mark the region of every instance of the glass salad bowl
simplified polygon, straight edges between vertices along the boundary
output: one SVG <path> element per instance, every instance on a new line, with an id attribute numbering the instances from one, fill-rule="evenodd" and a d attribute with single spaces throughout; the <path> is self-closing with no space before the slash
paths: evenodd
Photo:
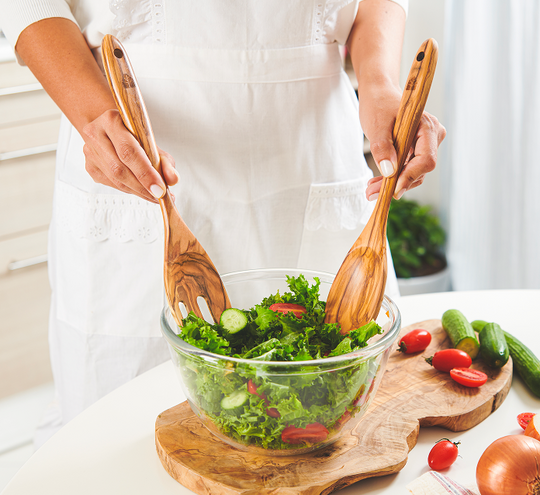
<path id="1" fill-rule="evenodd" d="M 178 336 L 182 331 L 176 324 L 167 306 L 161 314 L 161 329 L 167 341 L 173 363 L 186 398 L 193 411 L 210 431 L 223 441 L 238 449 L 254 453 L 280 456 L 301 454 L 322 448 L 334 442 L 345 432 L 356 426 L 372 401 L 382 377 L 390 353 L 400 332 L 401 320 L 399 310 L 393 301 L 385 296 L 377 322 L 381 327 L 380 332 L 371 337 L 366 346 L 345 354 L 293 361 L 273 360 L 271 353 L 264 353 L 255 358 L 229 357 L 195 347 Z M 233 307 L 248 310 L 272 294 L 290 292 L 287 277 L 297 277 L 301 275 L 312 285 L 318 279 L 320 300 L 325 301 L 334 277 L 327 273 L 295 269 L 266 269 L 230 273 L 222 276 Z"/>

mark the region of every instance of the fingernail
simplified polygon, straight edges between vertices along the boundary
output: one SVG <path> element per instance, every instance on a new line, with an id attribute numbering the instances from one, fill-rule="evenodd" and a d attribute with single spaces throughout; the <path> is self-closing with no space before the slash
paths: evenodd
<path id="1" fill-rule="evenodd" d="M 379 194 L 380 193 L 375 193 L 370 196 L 369 195 L 368 201 L 374 201 L 378 198 Z"/>
<path id="2" fill-rule="evenodd" d="M 401 199 L 401 198 L 406 191 L 406 189 L 405 188 L 401 189 L 396 195 L 396 199 L 398 200 Z"/>
<path id="3" fill-rule="evenodd" d="M 391 176 L 394 172 L 394 168 L 391 161 L 387 160 L 382 160 L 379 164 L 380 170 L 382 175 L 385 177 Z"/>
<path id="4" fill-rule="evenodd" d="M 180 175 L 177 169 L 176 168 L 172 169 L 174 170 L 174 172 L 179 180 L 180 180 Z"/>
<path id="5" fill-rule="evenodd" d="M 162 197 L 165 194 L 165 190 L 160 186 L 156 184 L 154 184 L 150 186 L 150 191 L 154 197 L 158 199 Z"/>

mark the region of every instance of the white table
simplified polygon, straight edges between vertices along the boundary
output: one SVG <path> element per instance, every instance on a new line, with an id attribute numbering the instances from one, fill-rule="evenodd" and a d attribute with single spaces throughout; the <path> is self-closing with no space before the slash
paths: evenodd
<path id="1" fill-rule="evenodd" d="M 1 495 L 27 495 L 35 493 L 42 495 L 126 494 L 135 495 L 183 495 L 192 493 L 169 476 L 161 464 L 154 447 L 154 425 L 157 414 L 185 400 L 171 364 L 166 363 L 151 370 L 116 390 L 93 405 L 61 430 L 33 455 L 3 491 Z M 532 395 L 519 378 L 514 378 L 510 393 L 500 408 L 479 425 L 468 431 L 455 433 L 438 428 L 421 429 L 417 446 L 411 451 L 407 465 L 398 474 L 362 481 L 339 492 L 344 495 L 375 494 L 407 494 L 405 486 L 428 470 L 427 455 L 433 444 L 443 436 L 460 442 L 460 457 L 444 474 L 469 487 L 475 487 L 475 469 L 477 461 L 487 446 L 498 437 L 522 432 L 516 421 L 516 415 L 525 411 L 540 412 L 540 399 Z M 445 310 L 455 308 L 461 310 L 469 320 L 480 319 L 494 321 L 528 345 L 536 354 L 540 356 L 540 326 L 536 315 L 540 308 L 540 290 L 524 291 L 497 291 L 453 292 L 402 297 L 398 302 L 404 326 L 423 320 L 441 317 Z"/>

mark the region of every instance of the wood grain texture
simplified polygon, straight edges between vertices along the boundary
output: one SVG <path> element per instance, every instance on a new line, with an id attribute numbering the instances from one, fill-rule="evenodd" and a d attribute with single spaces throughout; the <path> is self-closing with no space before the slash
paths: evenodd
<path id="1" fill-rule="evenodd" d="M 192 311 L 202 318 L 203 314 L 197 300 L 200 296 L 205 300 L 214 321 L 219 321 L 222 312 L 230 306 L 229 297 L 217 270 L 205 250 L 181 218 L 168 189 L 165 194 L 159 201 L 165 226 L 165 252 L 164 272 L 165 290 L 171 312 L 177 324 L 181 326 L 182 316 L 179 305 L 184 304 L 188 312 Z M 156 170 L 161 174 L 160 156 L 154 137 L 150 120 L 134 73 L 125 49 L 114 36 L 106 35 L 102 43 L 102 53 L 105 72 L 118 109 L 126 127 L 139 142 Z"/>
<path id="2" fill-rule="evenodd" d="M 402 170 L 414 140 L 427 99 L 436 67 L 438 49 L 435 40 L 427 39 L 418 51 L 409 73 L 401 101 L 393 131 L 394 146 L 397 154 L 397 172 L 391 177 L 383 178 L 378 199 L 373 212 L 366 226 L 348 253 L 338 272 L 328 295 L 326 310 L 326 323 L 339 322 L 343 333 L 347 333 L 375 319 L 379 312 L 383 300 L 387 271 L 386 242 L 386 231 L 389 208 L 399 175 Z"/>
<path id="3" fill-rule="evenodd" d="M 416 444 L 420 427 L 439 426 L 455 431 L 466 430 L 478 424 L 490 415 L 505 399 L 511 386 L 512 374 L 511 360 L 501 371 L 492 369 L 477 360 L 472 367 L 487 372 L 489 379 L 485 386 L 475 389 L 463 387 L 452 380 L 448 374 L 437 371 L 425 362 L 424 357 L 433 355 L 436 350 L 449 347 L 450 343 L 439 320 L 428 320 L 402 329 L 401 336 L 414 328 L 424 328 L 432 332 L 432 342 L 426 351 L 412 355 L 393 352 L 389 359 L 384 377 L 373 402 L 359 424 L 330 446 L 305 455 L 278 457 L 251 454 L 239 451 L 221 441 L 207 430 L 185 402 L 160 414 L 156 420 L 155 435 L 157 453 L 165 469 L 172 477 L 197 494 L 228 495 L 236 494 L 251 495 L 311 495 L 328 494 L 366 478 L 390 474 L 400 471 L 407 462 L 408 453 Z"/>

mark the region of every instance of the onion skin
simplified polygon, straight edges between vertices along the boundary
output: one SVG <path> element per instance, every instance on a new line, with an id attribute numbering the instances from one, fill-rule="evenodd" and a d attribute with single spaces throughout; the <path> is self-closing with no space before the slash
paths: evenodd
<path id="1" fill-rule="evenodd" d="M 488 446 L 478 462 L 476 473 L 477 484 L 481 495 L 540 495 L 540 441 L 524 435 L 510 435 L 498 439 Z"/>

